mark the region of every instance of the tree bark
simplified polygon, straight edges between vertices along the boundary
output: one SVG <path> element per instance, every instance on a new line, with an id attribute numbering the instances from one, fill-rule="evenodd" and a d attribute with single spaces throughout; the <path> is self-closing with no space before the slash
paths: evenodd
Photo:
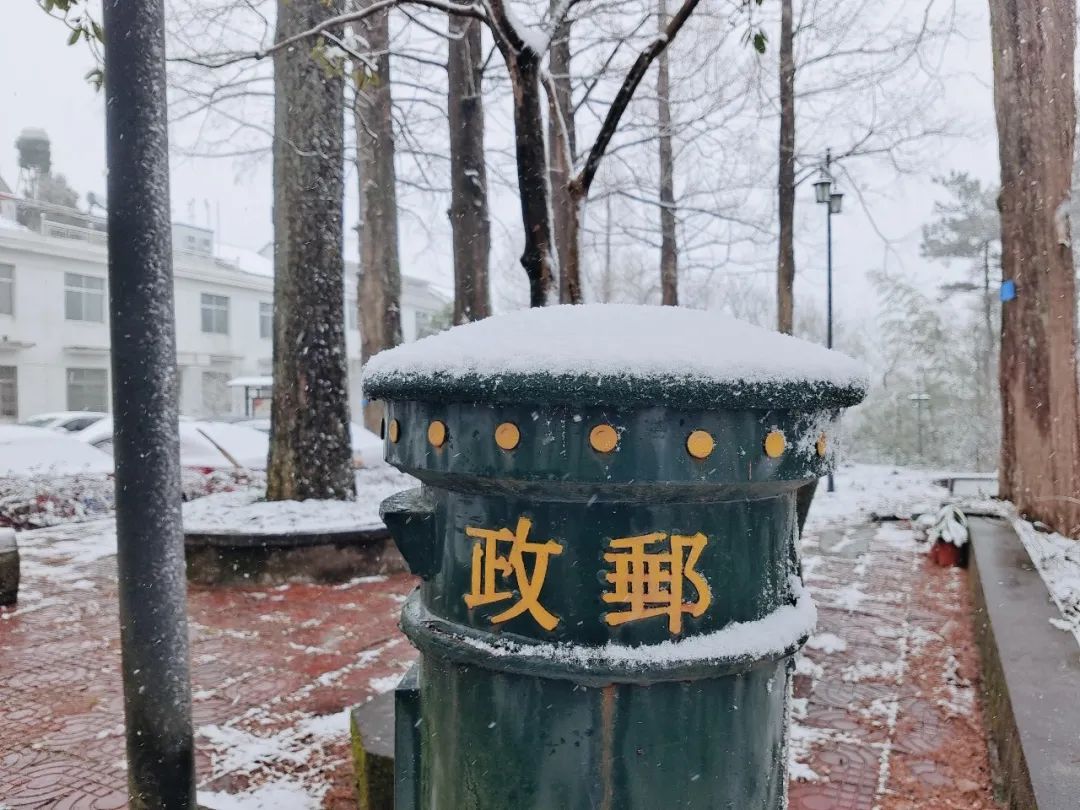
<path id="1" fill-rule="evenodd" d="M 1075 6 L 1072 0 L 990 0 L 995 102 L 1002 182 L 1000 197 L 1003 277 L 1016 281 L 1017 297 L 1003 304 L 1001 354 L 999 378 L 1002 407 L 1001 495 L 1013 501 L 1022 513 L 1075 537 L 1080 530 L 1080 412 L 1076 358 L 1076 285 L 1067 217 L 1074 152 L 1076 117 L 1074 84 Z"/>
<path id="2" fill-rule="evenodd" d="M 267 493 L 267 500 L 346 499 L 355 495 L 350 436 L 344 320 L 343 203 L 343 80 L 323 71 L 306 46 L 277 51 L 274 56 L 275 97 L 274 180 L 275 275 L 274 292 L 273 391 Z M 342 11 L 339 3 L 325 0 L 279 0 L 277 8 L 277 40 L 301 32 Z"/>
<path id="3" fill-rule="evenodd" d="M 661 301 L 663 305 L 677 306 L 678 302 L 678 275 L 674 183 L 674 170 L 670 94 L 670 80 L 668 50 L 664 49 L 657 57 L 658 65 L 657 90 L 658 104 L 659 156 L 660 181 L 659 185 L 661 242 Z M 666 0 L 658 0 L 658 18 L 659 32 L 664 33 L 668 20 Z"/>
<path id="4" fill-rule="evenodd" d="M 526 242 L 521 262 L 530 281 L 530 306 L 544 306 L 552 303 L 558 260 L 553 242 L 552 212 L 549 188 L 548 167 L 542 110 L 539 56 L 529 49 L 523 49 L 511 55 L 508 61 L 514 96 L 515 143 L 519 191 Z"/>
<path id="5" fill-rule="evenodd" d="M 576 153 L 576 131 L 572 98 L 571 78 L 570 20 L 565 18 L 554 28 L 549 54 L 549 71 L 555 91 L 555 100 L 549 99 L 548 136 L 550 175 L 555 242 L 559 259 L 559 297 L 561 303 L 582 303 L 580 276 L 573 271 L 579 266 L 574 257 L 581 251 L 577 241 L 580 237 L 574 200 L 568 187 L 573 175 L 572 162 Z M 550 4 L 553 12 L 561 5 L 559 0 L 553 0 Z M 565 139 L 559 128 L 559 115 L 565 128 Z"/>
<path id="6" fill-rule="evenodd" d="M 376 63 L 376 74 L 358 73 L 353 117 L 357 134 L 357 163 L 362 209 L 360 240 L 361 278 L 358 300 L 361 337 L 361 354 L 363 363 L 382 350 L 396 346 L 402 342 L 400 295 L 401 291 L 396 194 L 395 152 L 392 110 L 389 16 L 388 8 L 359 20 L 359 31 Z M 383 413 L 382 403 L 368 402 L 364 409 L 364 423 L 369 430 L 378 432 Z M 361 0 L 361 5 L 370 5 L 371 0 Z"/>
<path id="7" fill-rule="evenodd" d="M 489 275 L 490 227 L 484 147 L 484 110 L 481 92 L 483 56 L 481 45 L 481 21 L 457 16 L 449 16 L 448 98 L 451 192 L 450 218 L 452 234 L 455 292 L 453 320 L 457 325 L 485 318 L 491 314 Z"/>
<path id="8" fill-rule="evenodd" d="M 794 327 L 794 308 L 793 293 L 795 273 L 794 238 L 795 186 L 795 67 L 793 53 L 793 0 L 781 0 L 781 29 L 779 45 L 779 80 L 780 116 L 778 191 L 779 240 L 777 266 L 777 297 L 778 331 L 792 335 Z"/>

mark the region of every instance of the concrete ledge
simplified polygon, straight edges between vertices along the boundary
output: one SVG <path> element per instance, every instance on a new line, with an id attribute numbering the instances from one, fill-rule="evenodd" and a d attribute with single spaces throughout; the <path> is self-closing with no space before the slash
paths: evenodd
<path id="1" fill-rule="evenodd" d="M 983 672 L 983 696 L 992 748 L 996 750 L 996 763 L 1002 796 L 1010 810 L 1061 810 L 1078 806 L 1080 787 L 1080 654 L 1075 637 L 1052 626 L 1048 619 L 1061 617 L 1039 574 L 1012 528 L 1000 519 L 972 518 L 969 525 L 971 537 L 970 580 L 976 608 L 975 622 Z"/>
<path id="2" fill-rule="evenodd" d="M 185 551 L 188 581 L 205 585 L 228 585 L 245 584 L 274 585 L 289 582 L 313 582 L 326 583 L 343 582 L 356 577 L 407 571 L 407 566 L 386 529 L 317 534 L 307 533 L 266 535 L 214 534 L 185 534 Z"/>
<path id="3" fill-rule="evenodd" d="M 394 810 L 394 786 L 395 696 L 393 691 L 378 696 L 367 703 L 351 710 L 351 733 L 355 786 L 359 810 Z"/>

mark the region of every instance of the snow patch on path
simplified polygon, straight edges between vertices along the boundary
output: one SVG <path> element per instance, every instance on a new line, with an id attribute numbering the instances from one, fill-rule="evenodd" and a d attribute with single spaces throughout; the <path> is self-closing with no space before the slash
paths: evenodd
<path id="1" fill-rule="evenodd" d="M 1040 531 L 1030 522 L 1022 519 L 1010 503 L 1003 507 L 1004 514 L 1013 526 L 1061 613 L 1062 619 L 1050 619 L 1050 623 L 1057 628 L 1071 632 L 1080 645 L 1080 543 L 1061 534 Z"/>
<path id="2" fill-rule="evenodd" d="M 199 803 L 215 810 L 319 810 L 328 786 L 311 787 L 290 779 L 283 779 L 278 781 L 265 783 L 239 794 L 205 791 L 198 791 L 197 798 Z"/>

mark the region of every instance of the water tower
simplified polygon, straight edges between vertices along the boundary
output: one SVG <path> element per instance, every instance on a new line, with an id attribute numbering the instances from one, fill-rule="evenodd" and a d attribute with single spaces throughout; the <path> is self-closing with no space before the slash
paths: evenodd
<path id="1" fill-rule="evenodd" d="M 19 174 L 16 192 L 29 199 L 36 199 L 38 194 L 39 179 L 49 174 L 51 167 L 51 153 L 49 137 L 42 128 L 24 128 L 15 143 L 18 152 Z"/>

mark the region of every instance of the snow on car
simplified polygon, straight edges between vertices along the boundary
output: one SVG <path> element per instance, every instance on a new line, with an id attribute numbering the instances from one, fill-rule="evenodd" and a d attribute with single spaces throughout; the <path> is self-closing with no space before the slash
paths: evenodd
<path id="1" fill-rule="evenodd" d="M 257 470 L 265 469 L 269 442 L 268 435 L 244 425 L 210 421 L 198 421 L 182 419 L 179 423 L 180 460 L 183 467 L 207 471 L 240 467 Z M 107 417 L 75 435 L 77 439 L 110 454 L 113 450 L 113 420 Z"/>
<path id="2" fill-rule="evenodd" d="M 57 431 L 76 432 L 80 431 L 107 417 L 107 413 L 91 411 L 65 411 L 39 414 L 19 422 L 19 425 L 28 427 L 45 428 Z"/>
<path id="3" fill-rule="evenodd" d="M 351 422 L 350 427 L 353 466 L 357 468 L 378 466 L 384 463 L 383 456 L 383 440 L 377 435 L 359 423 Z M 232 424 L 242 425 L 268 434 L 271 430 L 269 418 L 238 421 Z"/>
<path id="4" fill-rule="evenodd" d="M 43 428 L 17 425 L 13 426 L 0 426 L 0 477 L 24 477 L 46 475 L 58 476 L 111 473 L 113 469 L 112 459 L 95 447 L 89 446 L 70 435 Z"/>

